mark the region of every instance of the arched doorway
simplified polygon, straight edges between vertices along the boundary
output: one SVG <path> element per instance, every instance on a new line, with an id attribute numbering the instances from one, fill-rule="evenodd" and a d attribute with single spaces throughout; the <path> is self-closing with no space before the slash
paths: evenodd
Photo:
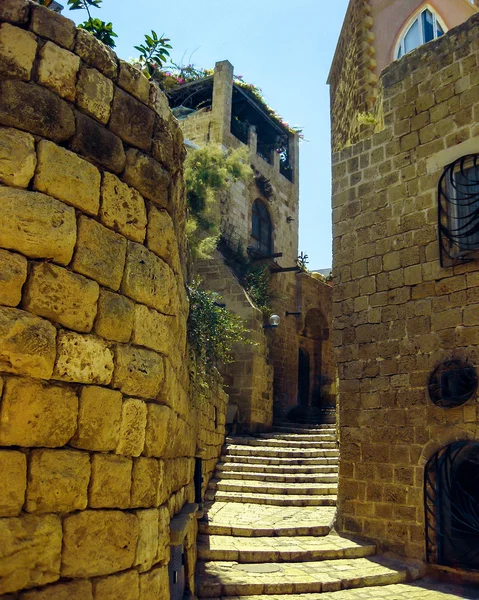
<path id="1" fill-rule="evenodd" d="M 306 349 L 299 347 L 298 366 L 298 404 L 301 406 L 308 406 L 310 399 L 310 356 Z"/>
<path id="2" fill-rule="evenodd" d="M 327 378 L 324 372 L 323 366 L 323 343 L 329 336 L 329 332 L 326 319 L 319 309 L 315 308 L 309 310 L 306 314 L 303 330 L 300 335 L 300 365 L 302 360 L 306 360 L 307 354 L 308 366 L 307 374 L 308 380 L 308 385 L 307 389 L 308 397 L 308 402 L 302 405 L 306 405 L 319 407 L 324 399 L 324 386 L 328 384 Z M 306 376 L 306 367 L 302 372 L 298 370 L 298 398 L 301 398 L 300 389 L 304 390 L 306 385 L 302 382 L 301 375 Z M 301 352 L 303 352 L 303 358 L 301 358 Z"/>

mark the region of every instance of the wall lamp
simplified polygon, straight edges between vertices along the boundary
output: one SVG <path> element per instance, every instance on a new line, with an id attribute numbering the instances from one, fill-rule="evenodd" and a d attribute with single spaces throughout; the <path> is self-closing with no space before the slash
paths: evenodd
<path id="1" fill-rule="evenodd" d="M 263 328 L 277 328 L 280 322 L 280 318 L 278 315 L 274 314 L 269 317 L 269 324 L 267 324 L 263 325 Z"/>

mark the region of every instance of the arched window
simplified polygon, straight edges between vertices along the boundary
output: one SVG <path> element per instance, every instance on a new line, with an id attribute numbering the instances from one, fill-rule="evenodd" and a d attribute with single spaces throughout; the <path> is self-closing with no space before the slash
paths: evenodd
<path id="1" fill-rule="evenodd" d="M 269 213 L 265 205 L 261 200 L 257 199 L 254 203 L 252 209 L 252 237 L 256 242 L 256 249 L 265 254 L 270 254 L 272 251 L 272 225 Z"/>
<path id="2" fill-rule="evenodd" d="M 398 59 L 418 47 L 443 35 L 445 30 L 445 26 L 440 20 L 438 16 L 431 8 L 426 8 L 416 15 L 406 26 L 400 36 L 395 53 L 395 59 Z"/>

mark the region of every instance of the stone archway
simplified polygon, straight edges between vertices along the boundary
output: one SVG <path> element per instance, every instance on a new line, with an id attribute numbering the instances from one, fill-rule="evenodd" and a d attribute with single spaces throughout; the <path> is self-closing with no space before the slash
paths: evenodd
<path id="1" fill-rule="evenodd" d="M 298 373 L 298 399 L 300 404 L 304 406 L 320 407 L 325 397 L 325 387 L 330 385 L 329 376 L 324 372 L 323 365 L 323 359 L 324 343 L 329 337 L 329 330 L 326 318 L 318 308 L 313 308 L 308 311 L 305 316 L 304 325 L 299 338 L 300 366 L 302 373 Z M 308 402 L 304 402 L 305 384 L 301 377 L 305 377 L 307 371 L 309 376 L 308 391 Z M 309 361 L 308 370 L 302 363 L 308 356 Z M 303 401 L 300 400 L 300 390 L 303 395 Z"/>

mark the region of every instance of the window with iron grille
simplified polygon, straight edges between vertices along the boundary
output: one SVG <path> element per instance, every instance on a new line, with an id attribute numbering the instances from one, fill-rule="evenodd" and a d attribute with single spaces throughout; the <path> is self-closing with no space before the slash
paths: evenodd
<path id="1" fill-rule="evenodd" d="M 261 200 L 257 199 L 253 204 L 252 213 L 252 229 L 251 236 L 256 242 L 256 249 L 265 254 L 270 254 L 272 251 L 272 222 L 267 208 Z"/>
<path id="2" fill-rule="evenodd" d="M 446 167 L 439 183 L 438 194 L 439 205 L 438 218 L 441 266 L 449 266 L 462 263 L 479 257 L 479 154 L 464 156 Z"/>

